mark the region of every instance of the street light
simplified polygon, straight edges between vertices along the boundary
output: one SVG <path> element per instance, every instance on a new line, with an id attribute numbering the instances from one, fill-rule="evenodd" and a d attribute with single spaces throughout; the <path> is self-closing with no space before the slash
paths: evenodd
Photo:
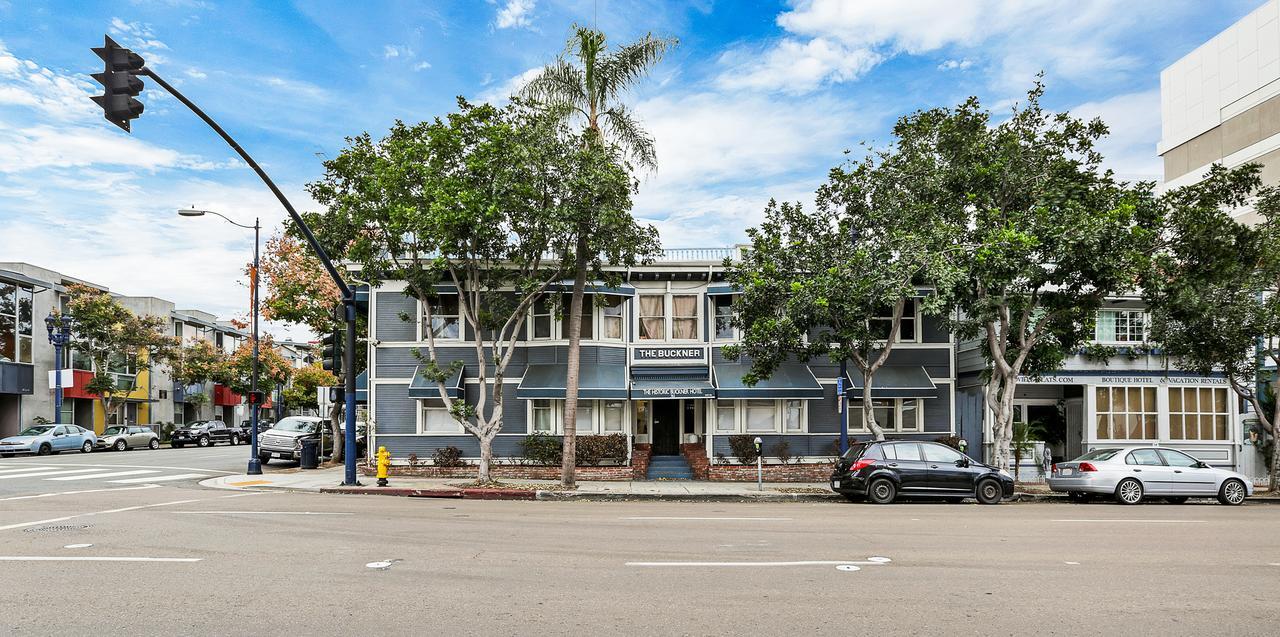
<path id="1" fill-rule="evenodd" d="M 199 217 L 209 214 L 217 216 L 237 227 L 254 230 L 254 252 L 251 276 L 252 312 L 252 352 L 253 360 L 251 378 L 250 398 L 251 408 L 250 457 L 247 471 L 247 475 L 260 475 L 262 471 L 258 453 L 259 445 L 258 436 L 259 412 L 261 401 L 258 392 L 259 366 L 260 368 L 258 327 L 259 319 L 259 288 L 258 283 L 259 261 L 260 225 L 258 217 L 252 226 L 238 223 L 215 211 L 195 209 L 193 205 L 190 209 L 178 209 L 178 215 L 184 217 Z"/>
<path id="2" fill-rule="evenodd" d="M 52 311 L 45 319 L 49 341 L 55 348 L 55 425 L 62 424 L 63 386 L 62 379 L 62 348 L 68 345 L 71 339 L 72 318 L 68 316 L 59 316 Z"/>

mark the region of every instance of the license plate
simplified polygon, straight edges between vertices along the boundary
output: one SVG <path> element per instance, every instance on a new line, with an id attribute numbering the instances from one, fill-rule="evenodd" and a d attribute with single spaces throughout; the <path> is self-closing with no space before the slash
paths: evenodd
<path id="1" fill-rule="evenodd" d="M 1075 474 L 1075 470 L 1070 468 L 1065 468 L 1061 470 L 1061 475 L 1065 477 L 1068 476 L 1072 476 Z"/>
<path id="2" fill-rule="evenodd" d="M 840 485 L 839 481 L 833 480 L 831 484 L 832 488 L 834 489 L 838 489 Z"/>

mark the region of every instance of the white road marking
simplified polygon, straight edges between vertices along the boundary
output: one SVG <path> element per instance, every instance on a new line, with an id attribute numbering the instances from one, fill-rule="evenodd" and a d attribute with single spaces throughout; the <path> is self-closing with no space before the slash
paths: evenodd
<path id="1" fill-rule="evenodd" d="M 633 516 L 619 518 L 624 520 L 651 521 L 717 521 L 721 520 L 730 521 L 792 521 L 791 517 L 685 517 L 663 516 Z"/>
<path id="2" fill-rule="evenodd" d="M 1080 562 L 1072 561 L 1066 561 L 1065 564 L 1068 565 L 1080 565 Z"/>
<path id="3" fill-rule="evenodd" d="M 1168 519 L 1054 519 L 1053 522 L 1070 522 L 1093 523 L 1203 523 L 1207 521 L 1203 520 L 1190 520 Z"/>
<path id="4" fill-rule="evenodd" d="M 106 478 L 123 476 L 145 474 L 158 473 L 158 471 L 152 470 L 132 470 L 128 471 L 101 473 L 97 473 L 82 475 L 69 476 L 45 478 L 44 479 L 50 481 L 67 481 L 84 480 Z"/>
<path id="5" fill-rule="evenodd" d="M 837 570 L 849 572 L 859 571 L 861 567 L 850 564 L 840 564 L 836 566 Z"/>
<path id="6" fill-rule="evenodd" d="M 69 544 L 62 547 L 68 549 L 73 549 L 88 548 L 93 546 L 93 544 L 85 543 L 80 544 Z"/>
<path id="7" fill-rule="evenodd" d="M 85 513 L 62 517 L 0 526 L 0 531 L 9 530 L 71 520 L 71 519 L 136 510 L 202 501 L 204 499 L 190 499 L 161 503 L 149 504 L 102 511 Z"/>
<path id="8" fill-rule="evenodd" d="M 4 468 L 0 468 L 0 473 L 8 473 L 51 468 L 49 466 L 41 465 L 27 465 L 27 466 Z"/>
<path id="9" fill-rule="evenodd" d="M 233 475 L 238 472 L 195 467 L 183 466 L 132 465 L 122 464 L 97 464 L 73 462 L 67 462 L 50 466 L 61 467 L 88 467 L 104 469 L 154 469 L 188 471 L 196 471 L 210 473 L 219 473 Z"/>
<path id="10" fill-rule="evenodd" d="M 341 516 L 354 515 L 354 513 L 348 512 L 311 512 L 307 511 L 303 512 L 289 511 L 252 511 L 248 510 L 232 511 L 209 510 L 205 511 L 178 511 L 172 512 L 178 514 L 225 514 L 248 515 L 334 515 Z"/>
<path id="11" fill-rule="evenodd" d="M 120 491 L 125 491 L 145 489 L 159 488 L 159 485 L 146 485 L 144 486 L 96 489 L 68 491 L 37 494 L 0 498 L 0 501 L 4 501 L 30 499 L 68 495 Z"/>
<path id="12" fill-rule="evenodd" d="M 143 557 L 121 557 L 99 556 L 0 556 L 0 561 L 91 561 L 114 562 L 175 562 L 188 563 L 202 561 L 202 558 Z"/>
<path id="13" fill-rule="evenodd" d="M 119 480 L 110 480 L 109 483 L 116 484 L 131 484 L 157 482 L 206 477 L 206 474 L 200 474 L 191 473 L 187 474 L 180 474 L 123 479 Z"/>
<path id="14" fill-rule="evenodd" d="M 76 473 L 83 473 L 97 471 L 101 469 L 90 469 L 76 469 L 70 470 L 56 469 L 52 470 L 46 469 L 23 473 L 0 475 L 0 480 L 32 477 L 49 476 Z"/>
<path id="15" fill-rule="evenodd" d="M 883 562 L 879 562 L 848 560 L 809 560 L 803 561 L 751 562 L 625 562 L 625 566 L 646 567 L 774 567 L 797 566 L 826 565 L 883 565 Z"/>

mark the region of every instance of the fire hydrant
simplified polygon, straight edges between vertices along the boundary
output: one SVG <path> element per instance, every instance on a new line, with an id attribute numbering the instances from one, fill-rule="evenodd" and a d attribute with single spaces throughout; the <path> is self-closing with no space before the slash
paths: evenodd
<path id="1" fill-rule="evenodd" d="M 388 474 L 391 463 L 391 454 L 386 450 L 385 446 L 379 446 L 376 456 L 377 476 L 377 486 L 384 487 L 388 485 Z"/>

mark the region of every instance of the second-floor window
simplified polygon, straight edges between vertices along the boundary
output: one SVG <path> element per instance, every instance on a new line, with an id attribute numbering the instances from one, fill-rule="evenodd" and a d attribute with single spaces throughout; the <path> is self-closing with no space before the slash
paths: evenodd
<path id="1" fill-rule="evenodd" d="M 183 337 L 183 323 L 180 321 L 174 321 L 174 334 L 180 341 Z"/>
<path id="2" fill-rule="evenodd" d="M 643 295 L 638 298 L 640 302 L 639 315 L 639 338 L 646 340 L 662 340 L 666 338 L 665 333 L 666 299 L 665 295 Z"/>
<path id="3" fill-rule="evenodd" d="M 624 339 L 623 305 L 624 297 L 618 296 L 605 296 L 604 305 L 600 308 L 601 320 L 601 334 L 603 339 L 620 340 Z"/>
<path id="4" fill-rule="evenodd" d="M 430 301 L 430 319 L 424 313 L 423 322 L 423 339 L 429 334 L 438 339 L 461 339 L 459 304 L 457 294 L 441 294 Z"/>
<path id="5" fill-rule="evenodd" d="M 715 316 L 715 336 L 717 340 L 733 340 L 737 338 L 737 330 L 732 326 L 733 308 L 733 303 L 734 297 L 731 295 L 718 295 L 713 297 L 713 301 Z"/>
<path id="6" fill-rule="evenodd" d="M 0 361 L 26 363 L 32 363 L 33 349 L 33 288 L 0 282 Z"/>
<path id="7" fill-rule="evenodd" d="M 1100 310 L 1097 314 L 1095 330 L 1095 341 L 1103 343 L 1141 343 L 1147 340 L 1148 332 L 1148 324 L 1146 312 L 1139 310 Z"/>
<path id="8" fill-rule="evenodd" d="M 639 296 L 639 338 L 643 340 L 697 340 L 699 336 L 698 322 L 699 318 L 699 296 L 695 294 L 673 294 L 667 295 L 647 294 Z"/>
<path id="9" fill-rule="evenodd" d="M 896 342 L 917 342 L 917 319 L 916 304 L 913 298 L 905 301 L 902 317 L 899 326 L 899 334 Z M 870 328 L 874 337 L 879 340 L 887 340 L 892 327 L 893 313 L 893 308 L 887 306 L 870 319 Z"/>

